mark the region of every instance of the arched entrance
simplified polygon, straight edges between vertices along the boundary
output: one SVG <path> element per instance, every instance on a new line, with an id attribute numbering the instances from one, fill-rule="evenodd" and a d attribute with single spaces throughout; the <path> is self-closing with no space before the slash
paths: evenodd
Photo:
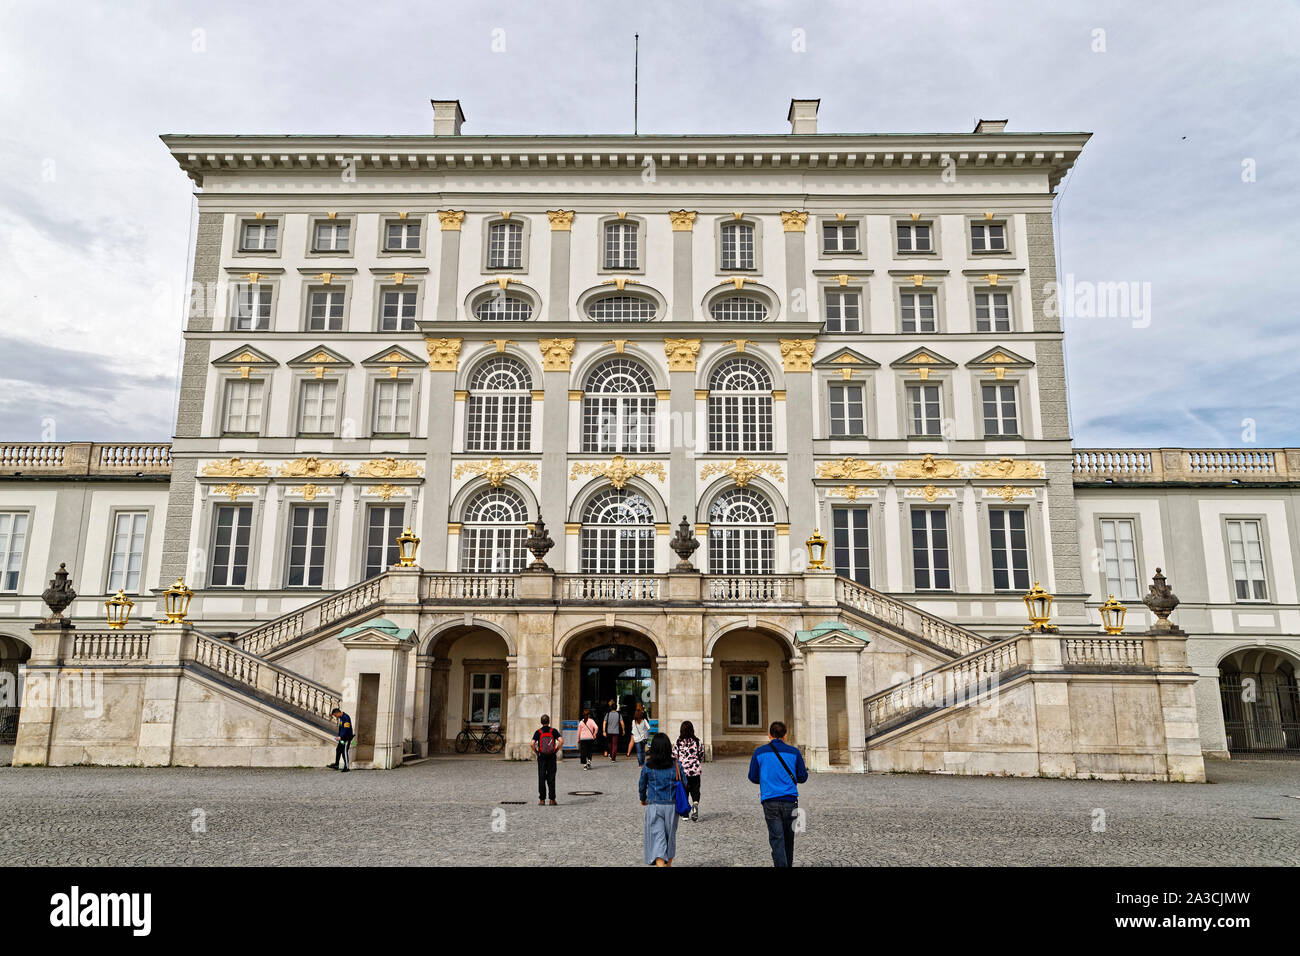
<path id="1" fill-rule="evenodd" d="M 467 726 L 479 732 L 497 723 L 502 734 L 506 736 L 509 719 L 509 703 L 514 690 L 508 648 L 504 639 L 498 633 L 480 626 L 468 625 L 452 628 L 440 634 L 425 653 L 417 661 L 417 667 L 427 670 L 428 692 L 428 751 L 434 753 L 454 753 L 455 738 Z"/>
<path id="2" fill-rule="evenodd" d="M 21 697 L 19 683 L 19 667 L 30 658 L 30 648 L 26 643 L 5 635 L 0 635 L 0 746 L 14 745 L 16 739 Z"/>
<path id="3" fill-rule="evenodd" d="M 1251 647 L 1228 654 L 1219 664 L 1220 690 L 1228 749 L 1233 756 L 1259 755 L 1300 757 L 1300 685 L 1296 682 L 1300 671 L 1300 661 L 1286 652 L 1270 647 Z"/>
<path id="4" fill-rule="evenodd" d="M 624 719 L 625 733 L 630 732 L 632 717 L 639 703 L 652 721 L 659 718 L 659 680 L 658 651 L 651 640 L 626 628 L 606 627 L 593 630 L 566 644 L 563 680 L 563 719 L 576 720 L 588 708 L 602 731 L 600 743 L 604 746 L 603 721 L 611 700 Z M 627 740 L 625 735 L 620 745 L 625 747 Z"/>
<path id="5" fill-rule="evenodd" d="M 801 745 L 795 714 L 794 675 L 791 667 L 792 651 L 788 641 L 776 634 L 762 629 L 738 628 L 722 635 L 713 645 L 710 655 L 713 661 L 710 683 L 710 733 L 713 754 L 733 754 L 748 753 L 767 740 L 767 731 L 771 723 L 778 720 L 787 724 L 787 741 Z"/>

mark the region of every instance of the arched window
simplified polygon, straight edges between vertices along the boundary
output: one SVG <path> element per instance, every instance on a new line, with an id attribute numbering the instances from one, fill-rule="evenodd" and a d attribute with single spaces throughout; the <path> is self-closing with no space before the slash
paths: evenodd
<path id="1" fill-rule="evenodd" d="M 771 574 L 774 570 L 775 532 L 775 515 L 769 500 L 761 493 L 748 487 L 726 490 L 714 500 L 709 512 L 709 556 L 710 574 Z"/>
<path id="2" fill-rule="evenodd" d="M 611 488 L 596 495 L 588 504 L 583 514 L 581 534 L 581 563 L 583 574 L 653 574 L 655 530 L 653 510 L 645 498 L 633 491 Z"/>
<path id="3" fill-rule="evenodd" d="M 524 543 L 527 536 L 527 509 L 522 497 L 512 489 L 502 487 L 483 490 L 471 499 L 465 510 L 460 538 L 461 546 L 460 570 L 474 573 L 515 573 L 524 569 L 526 558 Z"/>
<path id="4" fill-rule="evenodd" d="M 583 451 L 602 453 L 636 453 L 653 452 L 655 443 L 656 396 L 653 381 L 647 370 L 637 362 L 624 358 L 616 358 L 605 362 L 596 367 L 586 379 L 583 405 Z"/>
<path id="5" fill-rule="evenodd" d="M 531 425 L 531 380 L 527 368 L 518 360 L 502 354 L 483 362 L 474 372 L 469 383 L 466 447 L 467 451 L 527 451 L 530 447 Z"/>
<path id="6" fill-rule="evenodd" d="M 723 297 L 713 301 L 710 306 L 710 314 L 717 321 L 757 322 L 765 320 L 769 312 L 765 304 L 753 297 L 736 295 Z"/>
<path id="7" fill-rule="evenodd" d="M 533 311 L 532 303 L 528 299 L 518 296 L 494 292 L 480 299 L 473 311 L 476 318 L 483 321 L 525 321 L 531 318 Z"/>
<path id="8" fill-rule="evenodd" d="M 734 453 L 771 452 L 773 447 L 771 379 L 766 369 L 759 363 L 747 357 L 739 356 L 722 362 L 710 377 L 708 403 L 708 434 L 710 451 Z"/>
<path id="9" fill-rule="evenodd" d="M 599 322 L 649 322 L 657 316 L 657 306 L 653 300 L 641 296 L 623 295 L 610 295 L 593 299 L 586 304 L 586 312 L 589 318 Z"/>

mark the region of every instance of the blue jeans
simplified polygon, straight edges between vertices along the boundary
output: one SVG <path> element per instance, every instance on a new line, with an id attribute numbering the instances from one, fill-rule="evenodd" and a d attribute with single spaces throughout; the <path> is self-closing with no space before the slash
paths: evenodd
<path id="1" fill-rule="evenodd" d="M 646 741 L 642 740 L 643 741 L 635 741 L 634 746 L 638 762 L 638 766 L 644 766 L 645 760 Z"/>
<path id="2" fill-rule="evenodd" d="M 773 799 L 762 803 L 774 867 L 792 867 L 794 855 L 794 821 L 798 807 L 797 800 L 785 800 Z"/>

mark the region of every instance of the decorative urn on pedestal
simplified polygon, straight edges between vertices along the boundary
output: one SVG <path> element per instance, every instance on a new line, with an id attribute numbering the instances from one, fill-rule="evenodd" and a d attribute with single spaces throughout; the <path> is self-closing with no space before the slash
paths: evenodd
<path id="1" fill-rule="evenodd" d="M 1142 601 L 1158 619 L 1151 628 L 1151 632 L 1182 633 L 1168 618 L 1181 601 L 1174 593 L 1161 569 L 1157 568 L 1147 594 Z"/>
<path id="2" fill-rule="evenodd" d="M 49 585 L 42 594 L 42 598 L 52 613 L 41 622 L 46 626 L 57 627 L 72 627 L 71 621 L 64 617 L 62 612 L 75 600 L 77 594 L 70 584 L 66 564 L 62 563 L 54 574 Z"/>
<path id="3" fill-rule="evenodd" d="M 699 547 L 699 543 L 695 536 L 686 516 L 684 515 L 673 537 L 670 541 L 670 548 L 678 555 L 679 560 L 673 571 L 680 572 L 694 572 L 698 573 L 698 569 L 694 568 L 690 561 L 691 556 Z"/>
<path id="4" fill-rule="evenodd" d="M 529 565 L 528 570 L 536 572 L 546 572 L 551 570 L 544 560 L 545 555 L 554 547 L 554 542 L 549 536 L 542 516 L 540 512 L 531 534 L 524 541 L 525 548 L 533 555 L 535 560 Z"/>

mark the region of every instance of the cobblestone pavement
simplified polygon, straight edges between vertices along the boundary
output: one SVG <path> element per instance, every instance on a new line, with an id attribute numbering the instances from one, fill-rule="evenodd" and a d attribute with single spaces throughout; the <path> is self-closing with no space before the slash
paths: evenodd
<path id="1" fill-rule="evenodd" d="M 559 807 L 537 807 L 534 765 L 483 757 L 443 757 L 392 772 L 358 771 L 344 775 L 325 769 L 0 768 L 0 864 L 71 865 L 483 864 L 496 865 L 640 865 L 643 813 L 636 798 L 636 760 L 600 761 L 587 773 L 570 759 L 559 769 Z M 1300 763 L 1284 761 L 1208 762 L 1211 784 L 1196 785 L 905 775 L 814 775 L 802 789 L 808 829 L 797 841 L 797 865 L 1054 865 L 1300 865 Z M 705 765 L 701 820 L 680 822 L 677 865 L 770 865 L 765 830 L 745 759 L 728 758 Z M 1098 811 L 1104 812 L 1105 831 L 1093 832 Z M 597 796 L 569 796 L 572 790 L 600 790 Z M 193 831 L 200 810 L 207 832 Z"/>

